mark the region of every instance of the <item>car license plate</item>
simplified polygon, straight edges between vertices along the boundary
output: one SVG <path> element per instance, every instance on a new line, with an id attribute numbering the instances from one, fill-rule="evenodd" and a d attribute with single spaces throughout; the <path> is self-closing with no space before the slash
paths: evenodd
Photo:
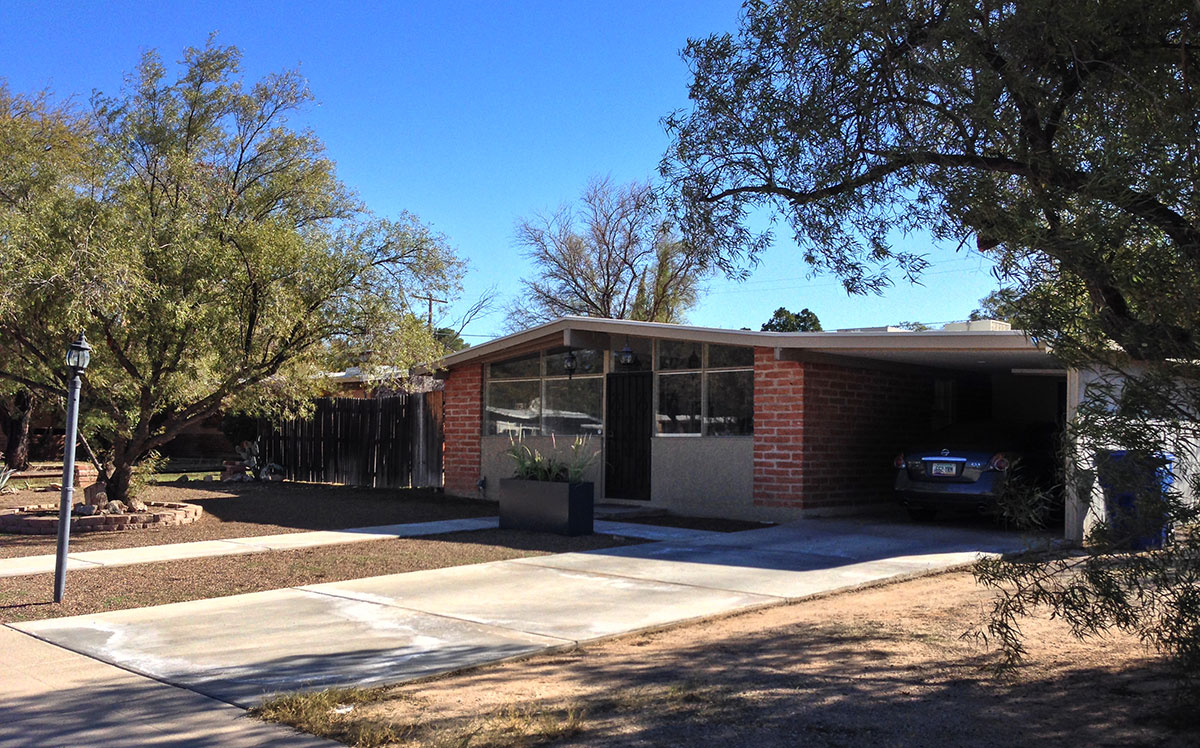
<path id="1" fill-rule="evenodd" d="M 957 473 L 957 468 L 955 463 L 939 462 L 930 463 L 930 473 L 934 476 L 943 476 L 954 477 Z"/>

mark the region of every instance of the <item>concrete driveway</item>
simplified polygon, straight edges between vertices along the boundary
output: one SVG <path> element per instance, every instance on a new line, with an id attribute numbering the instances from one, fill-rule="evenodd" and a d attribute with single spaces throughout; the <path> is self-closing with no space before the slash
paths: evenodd
<path id="1" fill-rule="evenodd" d="M 277 692 L 398 682 L 640 630 L 764 606 L 817 594 L 952 567 L 987 555 L 1023 550 L 1026 542 L 1016 534 L 981 529 L 859 521 L 807 520 L 777 527 L 730 534 L 715 534 L 586 553 L 556 555 L 378 577 L 101 614 L 14 624 L 13 628 L 74 651 L 235 705 L 250 706 Z"/>

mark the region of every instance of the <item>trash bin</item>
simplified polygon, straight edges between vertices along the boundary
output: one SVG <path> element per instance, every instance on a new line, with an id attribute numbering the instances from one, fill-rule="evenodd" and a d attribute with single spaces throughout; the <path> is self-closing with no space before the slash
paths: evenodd
<path id="1" fill-rule="evenodd" d="M 1167 492 L 1173 482 L 1174 455 L 1167 453 L 1153 453 L 1129 450 L 1097 450 L 1097 477 L 1104 494 L 1107 521 L 1115 538 L 1128 538 L 1128 549 L 1143 550 L 1162 547 L 1170 528 L 1167 508 Z"/>

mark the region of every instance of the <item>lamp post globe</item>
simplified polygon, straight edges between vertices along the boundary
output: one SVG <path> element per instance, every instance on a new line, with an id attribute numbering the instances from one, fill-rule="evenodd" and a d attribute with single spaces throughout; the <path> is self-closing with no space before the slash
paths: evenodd
<path id="1" fill-rule="evenodd" d="M 91 347 L 86 340 L 84 333 L 81 332 L 77 340 L 71 343 L 68 349 L 66 357 L 66 363 L 69 368 L 76 371 L 81 372 L 86 369 L 90 361 L 90 357 Z"/>

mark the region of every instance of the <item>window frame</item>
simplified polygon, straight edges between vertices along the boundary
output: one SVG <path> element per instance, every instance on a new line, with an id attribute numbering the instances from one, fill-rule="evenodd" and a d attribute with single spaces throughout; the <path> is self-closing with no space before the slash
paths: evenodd
<path id="1" fill-rule="evenodd" d="M 607 381 L 608 365 L 606 351 L 597 351 L 600 355 L 601 371 L 589 373 L 577 373 L 569 377 L 566 373 L 549 375 L 546 370 L 546 360 L 549 355 L 554 355 L 560 352 L 555 348 L 537 350 L 538 364 L 538 376 L 506 377 L 492 377 L 491 365 L 516 359 L 531 358 L 532 354 L 527 353 L 487 362 L 484 366 L 484 372 L 481 402 L 482 415 L 481 422 L 481 436 L 486 437 L 506 436 L 505 434 L 489 433 L 489 421 L 488 410 L 493 383 L 538 382 L 539 409 L 537 419 L 538 433 L 526 435 L 533 437 L 548 437 L 552 434 L 546 433 L 545 410 L 548 381 L 565 381 L 579 379 L 601 379 L 601 394 L 599 420 L 601 427 L 599 433 L 581 432 L 573 434 L 553 434 L 564 437 L 585 436 L 604 438 L 607 428 Z"/>
<path id="2" fill-rule="evenodd" d="M 658 369 L 659 357 L 658 347 L 662 339 L 655 339 L 653 350 L 654 362 L 653 377 L 654 438 L 732 438 L 753 436 L 753 411 L 751 422 L 751 430 L 744 434 L 708 434 L 708 417 L 709 373 L 736 372 L 751 371 L 751 403 L 753 408 L 754 387 L 755 385 L 753 359 L 751 365 L 709 367 L 709 351 L 711 345 L 748 348 L 753 352 L 753 346 L 731 346 L 727 344 L 702 343 L 701 364 L 699 368 L 691 369 L 672 369 L 662 370 Z M 658 431 L 658 417 L 660 413 L 660 376 L 673 376 L 697 373 L 700 377 L 700 431 L 691 433 L 663 433 Z"/>

